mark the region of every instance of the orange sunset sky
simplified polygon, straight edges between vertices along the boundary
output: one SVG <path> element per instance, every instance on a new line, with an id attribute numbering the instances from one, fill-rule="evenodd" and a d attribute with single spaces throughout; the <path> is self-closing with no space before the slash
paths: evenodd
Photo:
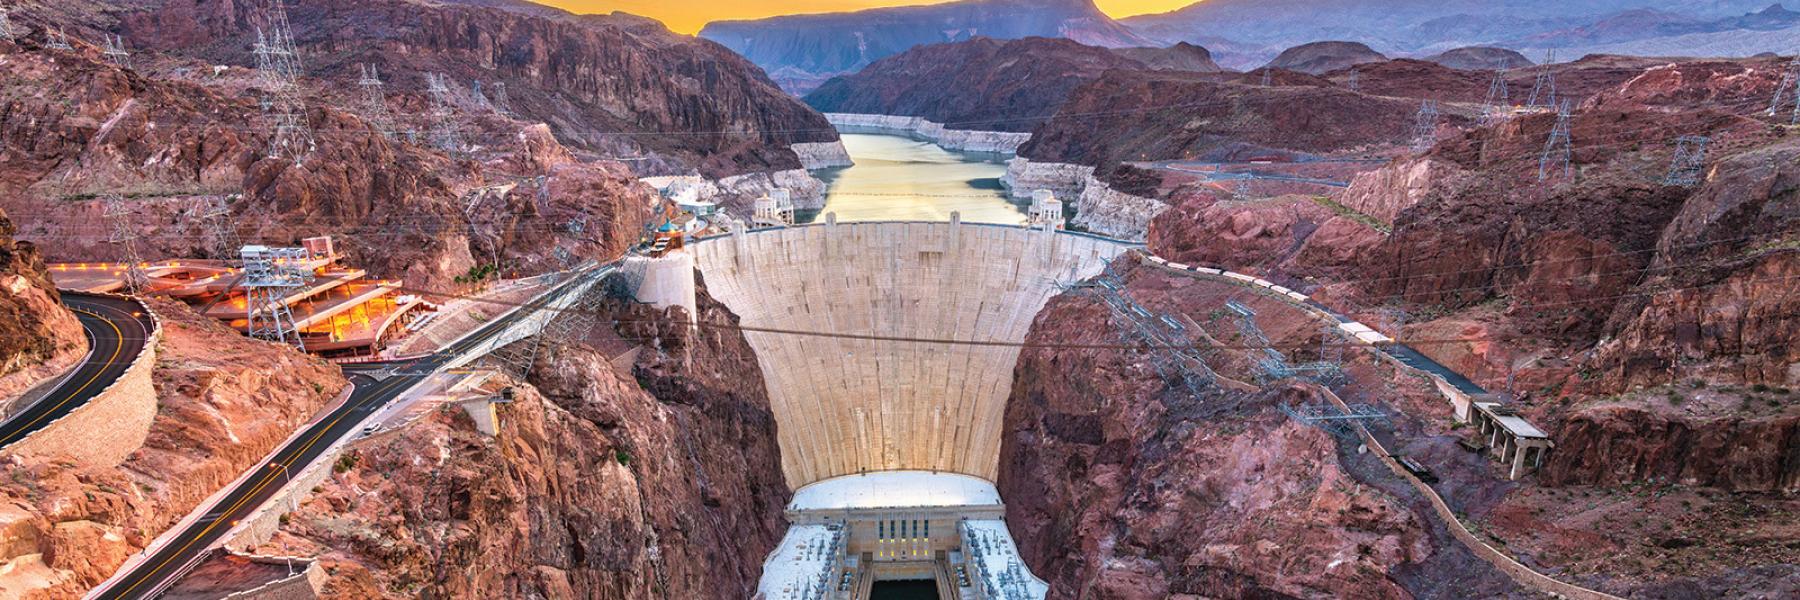
<path id="1" fill-rule="evenodd" d="M 617 10 L 658 19 L 677 32 L 695 34 L 705 23 L 716 20 L 758 18 L 778 15 L 846 11 L 888 6 L 936 4 L 947 0 L 533 0 L 540 3 L 580 13 L 607 13 Z M 1096 0 L 1096 4 L 1108 14 L 1117 17 L 1170 11 L 1191 4 L 1197 0 Z"/>

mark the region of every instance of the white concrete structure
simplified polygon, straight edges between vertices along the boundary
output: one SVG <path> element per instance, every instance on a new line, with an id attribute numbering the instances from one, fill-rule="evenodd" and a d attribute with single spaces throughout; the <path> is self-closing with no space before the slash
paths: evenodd
<path id="1" fill-rule="evenodd" d="M 1002 503 L 997 490 L 989 481 L 967 475 L 924 471 L 883 471 L 874 473 L 837 477 L 809 484 L 796 491 L 788 506 L 788 511 L 837 511 L 849 509 L 944 506 L 997 506 Z"/>
<path id="2" fill-rule="evenodd" d="M 858 223 L 770 229 L 690 243 L 711 293 L 732 309 L 746 326 L 879 336 L 887 339 L 746 332 L 769 388 L 787 480 L 795 488 L 835 476 L 890 470 L 919 470 L 960 473 L 990 480 L 996 476 L 1003 412 L 1019 347 L 952 345 L 892 338 L 1023 341 L 1034 317 L 1059 286 L 1098 274 L 1108 260 L 1134 246 L 1094 236 L 989 225 L 952 223 Z"/>
<path id="3" fill-rule="evenodd" d="M 1029 210 L 1029 223 L 1035 228 L 1062 229 L 1064 225 L 1064 211 L 1063 204 L 1051 190 L 1038 190 L 1032 193 L 1032 203 Z"/>
<path id="4" fill-rule="evenodd" d="M 684 249 L 677 249 L 659 257 L 631 256 L 627 260 L 626 270 L 643 274 L 634 294 L 635 299 L 660 309 L 676 306 L 684 308 L 690 324 L 697 314 L 697 301 L 696 282 L 694 277 L 695 255 Z"/>
<path id="5" fill-rule="evenodd" d="M 794 206 L 789 192 L 784 189 L 773 189 L 767 194 L 755 200 L 753 206 L 753 223 L 755 227 L 789 226 L 795 224 Z"/>

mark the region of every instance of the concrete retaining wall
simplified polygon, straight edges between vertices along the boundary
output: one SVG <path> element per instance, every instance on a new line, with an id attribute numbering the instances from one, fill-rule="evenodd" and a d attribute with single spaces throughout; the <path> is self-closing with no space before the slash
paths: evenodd
<path id="1" fill-rule="evenodd" d="M 867 114 L 825 113 L 826 118 L 843 133 L 873 133 L 901 135 L 932 142 L 946 150 L 1006 154 L 1015 154 L 1018 148 L 1030 139 L 1030 133 L 1001 132 L 957 129 L 948 129 L 943 125 L 918 117 Z"/>
<path id="2" fill-rule="evenodd" d="M 305 569 L 300 573 L 250 589 L 231 593 L 223 596 L 221 600 L 314 600 L 318 598 L 328 576 L 316 559 L 293 558 L 292 561 L 306 564 Z M 284 559 L 278 557 L 251 557 L 252 560 L 277 564 Z"/>
<path id="3" fill-rule="evenodd" d="M 845 333 L 895 338 L 1023 341 L 1036 314 L 1062 285 L 1090 277 L 1132 245 L 1098 237 L 979 224 L 866 222 L 763 230 L 708 239 L 690 244 L 711 294 L 729 306 L 745 326 Z M 951 345 L 886 339 L 770 334 L 751 331 L 745 334 L 759 360 L 778 422 L 784 470 L 792 488 L 833 476 L 885 470 L 936 470 L 992 479 L 996 475 L 1003 415 L 1019 347 Z"/>
<path id="4" fill-rule="evenodd" d="M 139 303 L 155 324 L 144 348 L 122 375 L 85 404 L 46 425 L 38 431 L 4 448 L 0 452 L 22 456 L 64 457 L 85 465 L 116 467 L 143 444 L 156 414 L 158 402 L 152 376 L 162 331 L 160 320 L 150 308 Z"/>

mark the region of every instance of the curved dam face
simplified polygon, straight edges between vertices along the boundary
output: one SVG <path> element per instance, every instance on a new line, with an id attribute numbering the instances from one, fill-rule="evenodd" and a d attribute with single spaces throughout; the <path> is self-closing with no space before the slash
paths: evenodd
<path id="1" fill-rule="evenodd" d="M 706 240 L 690 245 L 711 295 L 722 301 L 750 327 L 910 338 L 1022 342 L 1036 314 L 1063 285 L 1090 277 L 1132 245 L 1078 234 L 956 222 L 934 223 L 842 223 L 757 231 Z M 962 473 L 991 481 L 996 477 L 1002 418 L 1020 348 L 746 332 L 770 389 L 787 481 L 796 488 L 831 477 L 877 471 L 910 470 Z"/>

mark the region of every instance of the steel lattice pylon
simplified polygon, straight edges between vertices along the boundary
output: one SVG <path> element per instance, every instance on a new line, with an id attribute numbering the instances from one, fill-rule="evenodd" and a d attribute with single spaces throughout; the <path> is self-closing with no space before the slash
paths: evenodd
<path id="1" fill-rule="evenodd" d="M 1437 122 L 1439 115 L 1438 101 L 1429 99 L 1423 101 L 1419 110 L 1415 116 L 1415 122 L 1412 132 L 1412 149 L 1416 152 L 1428 151 L 1435 143 Z"/>
<path id="2" fill-rule="evenodd" d="M 311 255 L 305 248 L 254 246 L 243 246 L 240 254 L 243 264 L 243 276 L 239 284 L 247 292 L 247 333 L 254 338 L 295 345 L 304 349 L 304 345 L 286 298 L 295 289 L 305 285 L 312 279 L 312 272 L 304 265 Z"/>
<path id="3" fill-rule="evenodd" d="M 1557 119 L 1540 157 L 1538 177 L 1541 182 L 1554 177 L 1564 177 L 1572 175 L 1570 127 L 1571 110 L 1569 101 L 1563 101 L 1558 107 Z"/>
<path id="4" fill-rule="evenodd" d="M 260 14 L 253 50 L 262 82 L 264 96 L 259 100 L 265 111 L 270 137 L 268 157 L 287 158 L 300 163 L 315 148 L 316 142 L 306 116 L 307 110 L 299 84 L 302 69 L 283 0 L 272 0 L 268 8 Z"/>
<path id="5" fill-rule="evenodd" d="M 1494 77 L 1491 81 L 1484 103 L 1484 108 L 1482 118 L 1484 122 L 1489 124 L 1501 120 L 1511 108 L 1508 84 L 1506 78 L 1506 70 L 1503 64 L 1496 68 Z"/>
<path id="6" fill-rule="evenodd" d="M 1703 136 L 1682 136 L 1677 139 L 1677 147 L 1668 172 L 1664 180 L 1665 185 L 1686 187 L 1698 184 L 1704 177 L 1704 163 L 1710 138 Z"/>
<path id="7" fill-rule="evenodd" d="M 130 210 L 124 206 L 122 198 L 115 195 L 104 199 L 103 213 L 112 226 L 110 241 L 120 247 L 125 264 L 123 283 L 127 292 L 134 295 L 143 293 L 149 287 L 149 279 L 144 270 L 144 266 L 136 246 L 137 233 L 130 220 Z"/>
<path id="8" fill-rule="evenodd" d="M 105 35 L 103 39 L 103 55 L 107 57 L 110 62 L 122 69 L 132 69 L 130 54 L 126 49 L 121 36 L 117 35 Z"/>
<path id="9" fill-rule="evenodd" d="M 363 112 L 365 117 L 382 135 L 391 139 L 395 136 L 394 121 L 385 101 L 384 83 L 380 78 L 377 66 L 369 64 L 359 64 L 360 77 L 357 84 L 362 93 Z"/>
<path id="10" fill-rule="evenodd" d="M 10 7 L 0 6 L 0 40 L 11 42 L 16 40 L 10 19 Z"/>
<path id="11" fill-rule="evenodd" d="M 66 35 L 61 28 L 46 29 L 46 48 L 58 50 L 69 51 L 74 50 Z"/>
<path id="12" fill-rule="evenodd" d="M 427 91 L 431 100 L 431 115 L 433 119 L 430 140 L 433 146 L 447 153 L 459 153 L 464 149 L 455 109 L 450 97 L 451 92 L 444 76 L 436 73 L 427 73 Z"/>
<path id="13" fill-rule="evenodd" d="M 1787 65 L 1783 72 L 1782 79 L 1775 88 L 1771 102 L 1766 114 L 1771 117 L 1776 116 L 1784 105 L 1793 104 L 1793 111 L 1790 117 L 1790 124 L 1800 124 L 1800 56 L 1796 56 Z"/>
<path id="14" fill-rule="evenodd" d="M 1203 350 L 1196 345 L 1189 333 L 1189 326 L 1170 316 L 1150 311 L 1124 293 L 1124 284 L 1108 267 L 1106 272 L 1089 280 L 1069 286 L 1068 291 L 1086 294 L 1101 300 L 1117 320 L 1126 324 L 1118 333 L 1125 342 L 1143 344 L 1153 366 L 1168 384 L 1185 388 L 1194 398 L 1203 399 L 1216 395 L 1219 391 L 1216 372 L 1211 369 L 1207 361 L 1210 350 Z"/>
<path id="15" fill-rule="evenodd" d="M 1545 60 L 1539 67 L 1527 107 L 1539 107 L 1541 102 L 1541 106 L 1545 108 L 1554 108 L 1558 106 L 1555 83 L 1551 65 L 1555 60 L 1555 53 L 1553 49 L 1547 51 Z"/>
<path id="16" fill-rule="evenodd" d="M 1355 437 L 1355 424 L 1388 419 L 1389 415 L 1378 408 L 1367 404 L 1347 404 L 1348 411 L 1328 403 L 1281 405 L 1281 410 L 1290 417 L 1309 425 L 1321 428 L 1333 434 L 1345 437 Z"/>

